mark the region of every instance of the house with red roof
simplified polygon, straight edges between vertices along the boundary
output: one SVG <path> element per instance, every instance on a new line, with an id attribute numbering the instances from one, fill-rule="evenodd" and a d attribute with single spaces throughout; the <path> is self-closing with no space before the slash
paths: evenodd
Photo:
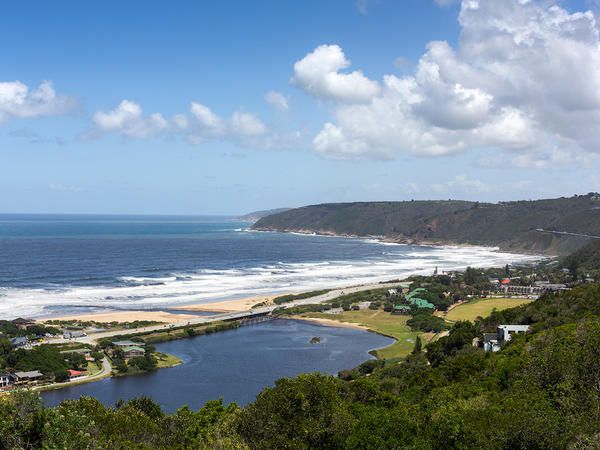
<path id="1" fill-rule="evenodd" d="M 72 369 L 68 369 L 68 376 L 69 380 L 72 380 L 80 378 L 86 375 L 86 372 Z"/>

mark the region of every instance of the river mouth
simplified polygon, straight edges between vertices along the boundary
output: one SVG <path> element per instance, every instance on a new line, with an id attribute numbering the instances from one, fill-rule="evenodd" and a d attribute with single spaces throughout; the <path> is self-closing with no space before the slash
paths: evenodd
<path id="1" fill-rule="evenodd" d="M 274 384 L 277 379 L 316 371 L 333 375 L 344 369 L 352 368 L 373 357 L 367 352 L 392 344 L 392 339 L 362 330 L 325 326 L 297 320 L 274 320 L 267 322 L 208 335 L 163 343 L 155 345 L 158 351 L 173 354 L 182 360 L 184 364 L 168 369 L 161 369 L 148 374 L 126 377 L 110 378 L 95 382 L 42 393 L 45 403 L 49 406 L 54 406 L 64 400 L 88 396 L 96 397 L 106 406 L 114 406 L 117 401 L 142 396 L 152 397 L 166 412 L 174 412 L 182 406 L 187 405 L 193 409 L 198 409 L 208 401 L 221 398 L 227 403 L 233 402 L 242 405 L 252 402 L 260 391 Z M 310 342 L 315 336 L 320 338 L 318 343 Z"/>

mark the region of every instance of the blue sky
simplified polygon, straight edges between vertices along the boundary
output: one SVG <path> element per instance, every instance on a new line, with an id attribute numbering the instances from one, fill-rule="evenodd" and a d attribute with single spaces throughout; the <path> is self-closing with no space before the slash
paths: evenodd
<path id="1" fill-rule="evenodd" d="M 260 209 L 338 201 L 458 198 L 492 201 L 570 195 L 600 189 L 596 125 L 600 111 L 600 61 L 594 2 L 517 1 L 467 0 L 463 2 L 419 0 L 274 1 L 168 2 L 16 2 L 3 6 L 0 27 L 3 54 L 0 75 L 0 212 L 172 214 L 235 214 Z"/>

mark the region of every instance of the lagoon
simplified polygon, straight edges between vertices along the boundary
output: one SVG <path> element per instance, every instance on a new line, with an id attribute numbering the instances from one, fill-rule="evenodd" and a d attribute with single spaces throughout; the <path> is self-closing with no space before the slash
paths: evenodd
<path id="1" fill-rule="evenodd" d="M 196 410 L 208 401 L 222 397 L 225 403 L 233 402 L 244 405 L 252 401 L 261 390 L 274 384 L 277 379 L 315 371 L 335 375 L 340 370 L 354 367 L 371 357 L 367 352 L 392 344 L 392 339 L 366 331 L 357 329 L 324 326 L 302 321 L 278 319 L 260 324 L 193 338 L 157 344 L 157 350 L 174 355 L 183 360 L 183 364 L 174 368 L 158 370 L 148 374 L 134 376 L 110 378 L 95 382 L 42 393 L 46 405 L 53 406 L 67 399 L 77 398 L 84 395 L 97 397 L 104 405 L 113 406 L 120 398 L 125 400 L 143 395 L 152 397 L 165 411 L 172 412 L 185 404 Z M 321 338 L 321 343 L 311 344 L 310 339 L 316 336 Z"/>

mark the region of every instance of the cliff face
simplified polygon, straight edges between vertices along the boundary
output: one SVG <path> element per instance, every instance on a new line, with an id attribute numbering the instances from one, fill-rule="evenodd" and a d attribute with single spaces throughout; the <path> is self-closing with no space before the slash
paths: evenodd
<path id="1" fill-rule="evenodd" d="M 600 198 L 593 193 L 585 196 L 531 201 L 510 202 L 494 204 L 456 201 L 369 202 L 314 205 L 290 210 L 265 217 L 256 222 L 253 228 L 257 230 L 284 231 L 361 236 L 382 236 L 388 240 L 402 242 L 459 243 L 499 246 L 506 250 L 553 254 L 566 254 L 580 247 L 589 241 L 589 235 L 600 236 Z"/>

